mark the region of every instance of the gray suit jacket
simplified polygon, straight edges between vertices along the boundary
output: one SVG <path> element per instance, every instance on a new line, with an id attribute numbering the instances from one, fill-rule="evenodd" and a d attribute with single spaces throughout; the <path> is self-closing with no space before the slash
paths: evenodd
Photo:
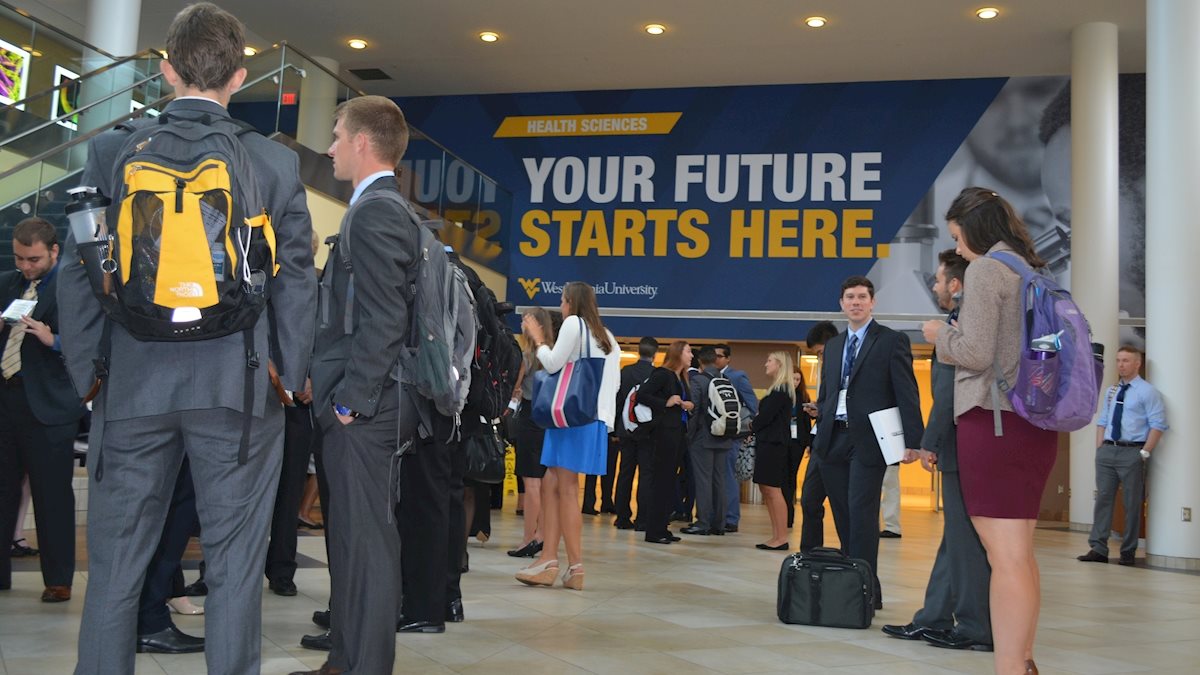
<path id="1" fill-rule="evenodd" d="M 321 284 L 321 309 L 312 368 L 315 414 L 325 422 L 329 422 L 335 402 L 369 418 L 377 412 L 381 394 L 403 350 L 407 347 L 410 328 L 411 288 L 415 278 L 420 225 L 400 205 L 379 198 L 347 212 L 342 223 L 338 243 L 331 252 Z M 399 191 L 395 178 L 382 177 L 368 186 L 360 199 L 377 190 Z M 354 274 L 354 290 L 350 333 L 346 331 L 347 292 L 352 267 Z M 349 245 L 350 267 L 344 265 L 338 246 Z"/>
<path id="2" fill-rule="evenodd" d="M 931 387 L 933 402 L 920 447 L 937 454 L 937 467 L 944 472 L 958 472 L 956 430 L 954 412 L 954 393 L 955 367 L 940 362 L 934 357 L 931 368 Z"/>
<path id="3" fill-rule="evenodd" d="M 256 133 L 241 137 L 255 166 L 260 189 L 268 206 L 277 239 L 278 275 L 271 281 L 271 301 L 255 328 L 256 352 L 271 356 L 286 390 L 303 390 L 312 349 L 316 293 L 311 242 L 311 223 L 295 152 Z M 115 323 L 112 330 L 110 375 L 106 384 L 104 419 L 119 420 L 189 410 L 224 408 L 243 411 L 246 359 L 242 334 L 195 342 L 145 342 L 136 340 Z M 58 291 L 62 344 L 68 370 L 77 392 L 83 397 L 94 382 L 94 362 L 99 354 L 104 313 L 93 295 L 71 237 L 67 237 Z M 117 191 L 113 179 L 115 156 L 128 134 L 115 129 L 92 139 L 81 185 L 96 186 L 102 194 L 112 197 Z M 170 102 L 163 113 L 196 116 L 228 117 L 227 111 L 214 101 L 191 99 Z M 268 394 L 268 374 L 265 362 L 255 374 L 255 416 L 261 416 L 267 402 L 278 400 Z"/>

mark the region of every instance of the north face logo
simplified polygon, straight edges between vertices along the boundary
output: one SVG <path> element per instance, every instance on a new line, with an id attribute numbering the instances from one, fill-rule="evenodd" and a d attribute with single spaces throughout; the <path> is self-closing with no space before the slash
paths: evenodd
<path id="1" fill-rule="evenodd" d="M 529 279 L 523 278 L 518 278 L 518 280 L 530 299 L 534 298 L 538 291 L 538 287 L 541 282 L 540 278 Z"/>

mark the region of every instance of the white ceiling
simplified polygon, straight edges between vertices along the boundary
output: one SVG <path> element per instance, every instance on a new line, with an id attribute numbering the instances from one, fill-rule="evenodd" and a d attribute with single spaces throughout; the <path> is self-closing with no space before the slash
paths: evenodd
<path id="1" fill-rule="evenodd" d="M 313 55 L 334 58 L 345 68 L 379 67 L 394 78 L 391 82 L 363 84 L 363 90 L 388 95 L 417 95 L 911 79 L 1066 74 L 1070 66 L 1070 33 L 1075 26 L 1094 21 L 1114 22 L 1119 28 L 1120 69 L 1126 73 L 1145 70 L 1145 0 L 1012 0 L 1005 2 L 946 0 L 310 0 L 243 0 L 218 3 L 241 17 L 258 47 L 284 39 Z M 82 36 L 86 0 L 10 0 L 35 14 Z M 167 24 L 187 0 L 142 0 L 140 47 L 160 46 Z M 973 11 L 984 4 L 999 7 L 1002 16 L 989 22 L 976 19 Z M 665 23 L 669 32 L 656 38 L 646 35 L 640 27 L 649 22 Z M 828 17 L 829 25 L 816 31 L 803 25 L 803 19 L 814 14 Z M 491 29 L 504 36 L 497 44 L 484 44 L 476 34 Z M 352 36 L 366 39 L 371 47 L 358 53 L 344 44 Z M 137 0 L 90 0 L 118 5 Z"/>

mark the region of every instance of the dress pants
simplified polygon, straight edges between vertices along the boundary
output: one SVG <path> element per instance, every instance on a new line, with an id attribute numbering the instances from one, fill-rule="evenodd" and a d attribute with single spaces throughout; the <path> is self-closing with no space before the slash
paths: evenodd
<path id="1" fill-rule="evenodd" d="M 456 441 L 450 449 L 450 483 L 447 495 L 449 502 L 447 530 L 447 550 L 445 570 L 446 581 L 443 604 L 443 614 L 430 620 L 441 621 L 445 618 L 444 609 L 449 603 L 462 597 L 461 587 L 462 565 L 467 539 L 467 526 L 464 505 L 464 494 L 466 490 L 476 490 L 478 483 L 465 484 L 464 478 L 466 467 L 466 456 L 460 443 Z M 475 491 L 476 513 L 478 513 L 478 501 L 483 501 L 484 512 L 490 516 L 490 493 Z M 490 522 L 486 525 L 490 535 Z M 473 513 L 472 521 L 476 520 Z"/>
<path id="2" fill-rule="evenodd" d="M 867 465 L 856 455 L 860 452 L 879 452 L 876 448 L 861 449 L 853 448 L 850 434 L 836 428 L 832 434 L 829 451 L 820 466 L 821 477 L 825 485 L 842 549 L 849 557 L 864 560 L 870 565 L 875 578 L 875 599 L 881 601 L 878 567 L 880 494 L 886 465 Z M 832 461 L 829 457 L 839 458 Z"/>
<path id="3" fill-rule="evenodd" d="M 787 442 L 787 472 L 782 490 L 787 514 L 787 528 L 793 528 L 795 515 L 795 504 L 797 493 L 798 471 L 803 458 L 804 448 L 798 441 L 792 439 Z"/>
<path id="4" fill-rule="evenodd" d="M 676 496 L 678 467 L 684 446 L 684 432 L 678 425 L 666 428 L 655 428 L 652 432 L 650 454 L 653 461 L 649 479 L 652 483 L 649 487 L 649 506 L 645 514 L 639 514 L 639 522 L 645 525 L 645 536 L 646 540 L 670 537 L 669 526 L 671 512 L 677 502 Z"/>
<path id="5" fill-rule="evenodd" d="M 696 498 L 696 516 L 693 526 L 701 529 L 723 531 L 726 521 L 725 479 L 723 475 L 726 457 L 730 453 L 730 449 L 715 449 L 693 441 L 689 447 Z"/>
<path id="6" fill-rule="evenodd" d="M 201 526 L 200 540 L 206 556 L 206 663 L 210 672 L 234 675 L 260 673 L 262 570 L 282 451 L 283 413 L 277 402 L 267 405 L 263 418 L 253 419 L 247 464 L 238 463 L 244 415 L 229 409 L 193 410 L 103 423 L 103 406 L 97 405 L 92 435 L 102 427 L 103 480 L 89 477 L 88 556 L 89 580 L 79 636 L 77 674 L 133 673 L 138 602 L 150 561 L 159 543 L 184 456 L 188 458 L 196 493 L 196 504 Z"/>
<path id="7" fill-rule="evenodd" d="M 824 546 L 824 522 L 825 512 L 824 503 L 827 498 L 827 493 L 820 469 L 821 463 L 811 451 L 804 478 L 801 488 L 800 501 L 802 515 L 800 551 L 805 553 L 813 548 Z"/>
<path id="8" fill-rule="evenodd" d="M 72 586 L 75 567 L 75 499 L 72 485 L 73 467 L 73 443 L 78 427 L 78 422 L 59 425 L 44 425 L 37 421 L 30 407 L 19 376 L 8 383 L 0 382 L 0 532 L 4 533 L 0 544 L 0 589 L 11 586 L 11 546 L 8 539 L 15 528 L 23 487 L 23 478 L 28 474 L 35 517 L 41 569 L 44 585 Z"/>
<path id="9" fill-rule="evenodd" d="M 943 514 L 944 523 L 943 535 L 927 585 L 923 607 L 914 614 L 913 623 L 919 626 L 942 630 L 956 629 L 958 633 L 978 642 L 993 644 L 990 616 L 989 587 L 991 571 L 985 551 L 967 514 L 957 471 L 942 472 Z"/>
<path id="10" fill-rule="evenodd" d="M 401 475 L 400 503 L 397 509 L 397 523 L 400 536 L 403 577 L 402 615 L 409 621 L 443 622 L 447 603 L 446 593 L 451 521 L 451 493 L 453 454 L 461 451 L 458 442 L 446 442 L 453 432 L 451 420 L 434 412 L 432 416 L 433 429 L 429 438 L 417 440 L 412 454 L 404 457 Z M 458 520 L 465 527 L 461 504 L 461 485 L 460 481 Z"/>
<path id="11" fill-rule="evenodd" d="M 188 461 L 186 456 L 181 465 L 159 544 L 150 562 L 141 593 L 137 623 L 137 635 L 153 634 L 166 629 L 173 624 L 165 601 L 182 593 L 181 572 L 180 564 L 190 538 L 199 530 L 199 519 L 196 508 L 196 497 Z"/>
<path id="12" fill-rule="evenodd" d="M 736 458 L 743 441 L 735 441 L 733 446 L 724 458 L 725 462 L 724 480 L 725 484 L 724 490 L 725 500 L 725 521 L 724 525 L 737 526 L 740 521 L 740 483 L 736 478 L 735 472 Z"/>
<path id="13" fill-rule="evenodd" d="M 695 499 L 695 485 L 692 473 L 691 458 L 686 448 L 687 442 L 686 437 L 681 441 L 678 453 L 677 465 L 672 470 L 672 474 L 675 478 L 674 489 L 674 502 L 668 516 L 672 513 L 686 514 L 690 520 L 694 511 Z"/>
<path id="14" fill-rule="evenodd" d="M 313 423 L 310 406 L 298 404 L 284 408 L 285 426 L 282 466 L 273 515 L 265 571 L 267 579 L 274 582 L 293 580 L 296 571 L 298 511 L 302 498 L 309 460 L 312 451 Z"/>
<path id="15" fill-rule="evenodd" d="M 380 406 L 373 417 L 355 419 L 345 426 L 329 411 L 318 415 L 323 434 L 324 467 L 334 507 L 327 512 L 331 584 L 331 649 L 327 663 L 349 675 L 374 675 L 391 672 L 395 659 L 395 628 L 400 605 L 401 583 L 400 541 L 392 515 L 398 475 L 409 468 L 398 456 L 398 394 L 396 384 L 389 379 L 379 396 Z"/>
<path id="16" fill-rule="evenodd" d="M 648 473 L 650 449 L 648 439 L 641 439 L 628 435 L 618 439 L 619 457 L 620 462 L 616 480 L 616 494 L 614 504 L 617 514 L 617 520 L 621 522 L 632 522 L 634 517 L 632 503 L 636 500 L 638 519 L 642 517 L 647 503 Z M 638 488 L 635 498 L 633 489 L 636 474 L 638 478 Z"/>
<path id="17" fill-rule="evenodd" d="M 1095 463 L 1097 493 L 1094 512 L 1094 521 L 1089 540 L 1090 549 L 1106 557 L 1109 552 L 1108 540 L 1110 536 L 1116 493 L 1119 483 L 1123 490 L 1123 504 L 1125 512 L 1125 520 L 1120 553 L 1131 555 L 1135 553 L 1138 545 L 1144 488 L 1144 464 L 1137 447 L 1119 447 L 1106 442 L 1097 449 Z"/>
<path id="18" fill-rule="evenodd" d="M 617 474 L 617 463 L 619 448 L 619 442 L 611 433 L 608 437 L 607 456 L 607 471 L 599 480 L 601 488 L 601 503 L 600 510 L 614 511 L 614 481 Z M 583 506 L 585 510 L 589 509 L 595 510 L 595 499 L 596 475 L 586 475 L 583 494 Z"/>

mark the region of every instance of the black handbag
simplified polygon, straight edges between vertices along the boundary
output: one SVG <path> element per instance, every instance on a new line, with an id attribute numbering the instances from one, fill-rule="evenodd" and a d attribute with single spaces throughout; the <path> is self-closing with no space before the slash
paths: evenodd
<path id="1" fill-rule="evenodd" d="M 779 620 L 784 623 L 844 628 L 869 628 L 874 614 L 874 578 L 870 566 L 865 561 L 849 558 L 837 549 L 818 547 L 804 553 L 793 554 L 784 558 L 778 580 L 777 613 Z"/>
<path id="2" fill-rule="evenodd" d="M 489 423 L 478 432 L 464 435 L 462 442 L 466 463 L 465 477 L 479 483 L 494 484 L 501 483 L 505 477 L 505 447 L 495 426 Z"/>

